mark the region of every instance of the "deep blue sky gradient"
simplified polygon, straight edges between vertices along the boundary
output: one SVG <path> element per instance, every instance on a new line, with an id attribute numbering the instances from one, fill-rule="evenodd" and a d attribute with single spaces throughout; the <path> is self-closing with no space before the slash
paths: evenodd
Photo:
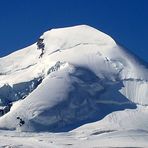
<path id="1" fill-rule="evenodd" d="M 21 48 L 23 48 L 34 43 L 42 33 L 52 28 L 71 26 L 76 25 L 83 24 L 87 24 L 100 30 L 106 33 L 111 36 L 117 41 L 148 62 L 148 0 L 1 0 L 0 3 L 0 57 L 1 57 Z"/>

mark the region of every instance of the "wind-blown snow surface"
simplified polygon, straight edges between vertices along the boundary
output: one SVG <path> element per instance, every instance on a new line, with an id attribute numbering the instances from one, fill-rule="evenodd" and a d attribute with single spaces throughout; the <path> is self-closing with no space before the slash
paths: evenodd
<path id="1" fill-rule="evenodd" d="M 120 46 L 109 36 L 91 27 L 84 25 L 59 29 L 53 29 L 44 33 L 41 37 L 44 39 L 45 48 L 45 52 L 42 58 L 39 58 L 41 51 L 37 49 L 36 43 L 28 47 L 20 50 L 0 59 L 0 98 L 3 105 L 6 105 L 11 102 L 14 102 L 10 112 L 1 117 L 0 118 L 0 128 L 13 130 L 18 129 L 21 131 L 50 131 L 54 132 L 69 131 L 86 123 L 97 121 L 97 122 L 85 125 L 75 130 L 75 132 L 81 135 L 84 131 L 84 134 L 94 132 L 101 133 L 104 131 L 133 131 L 141 134 L 142 136 L 143 131 L 148 132 L 148 107 L 148 70 L 144 64 L 136 57 Z M 25 122 L 24 126 L 19 127 L 16 118 L 17 116 L 21 117 Z"/>

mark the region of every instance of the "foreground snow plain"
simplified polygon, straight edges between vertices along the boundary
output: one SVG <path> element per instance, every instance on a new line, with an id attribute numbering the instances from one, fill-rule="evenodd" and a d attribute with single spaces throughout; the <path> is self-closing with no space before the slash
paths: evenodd
<path id="1" fill-rule="evenodd" d="M 91 133 L 87 134 L 86 134 L 84 130 L 84 133 L 71 132 L 61 133 L 29 133 L 13 131 L 0 131 L 0 147 L 5 148 L 66 148 L 64 147 L 71 148 L 84 148 L 82 147 L 89 148 L 110 147 L 147 147 L 148 132 L 143 130 L 134 130 L 124 131 L 126 130 L 120 131 L 102 131 L 100 132 L 91 130 Z"/>
<path id="2" fill-rule="evenodd" d="M 89 26 L 82 25 L 73 27 L 58 29 L 53 29 L 44 33 L 41 37 L 44 39 L 45 47 L 45 52 L 42 58 L 39 58 L 41 51 L 37 50 L 36 44 L 20 50 L 0 59 L 0 98 L 3 105 L 13 101 L 12 110 L 0 118 L 0 146 L 3 147 L 75 147 L 148 147 L 148 72 L 147 65 L 131 53 L 120 46 L 109 36 Z M 19 127 L 16 119 L 17 115 L 25 121 L 25 125 Z"/>

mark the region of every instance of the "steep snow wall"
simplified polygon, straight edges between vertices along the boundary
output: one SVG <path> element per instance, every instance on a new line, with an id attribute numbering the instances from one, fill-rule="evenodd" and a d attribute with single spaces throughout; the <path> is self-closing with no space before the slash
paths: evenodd
<path id="1" fill-rule="evenodd" d="M 148 81 L 136 80 L 132 80 L 133 79 L 129 80 L 125 80 L 123 81 L 124 87 L 119 91 L 130 100 L 133 102 L 143 105 L 148 105 Z"/>

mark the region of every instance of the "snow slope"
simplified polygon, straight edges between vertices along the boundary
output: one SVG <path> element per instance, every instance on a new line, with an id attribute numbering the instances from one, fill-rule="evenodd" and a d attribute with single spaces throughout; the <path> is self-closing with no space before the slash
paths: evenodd
<path id="1" fill-rule="evenodd" d="M 45 48 L 45 52 L 42 58 L 39 58 L 41 51 L 37 49 L 36 43 L 30 46 L 20 50 L 0 59 L 0 96 L 1 102 L 4 106 L 14 101 L 11 111 L 0 118 L 0 129 L 17 129 L 23 131 L 50 131 L 55 132 L 70 131 L 81 125 L 92 122 L 94 122 L 84 129 L 90 129 L 88 132 L 92 132 L 96 128 L 99 132 L 105 129 L 111 131 L 129 130 L 133 129 L 136 131 L 143 130 L 148 131 L 148 127 L 146 123 L 148 122 L 148 106 L 148 70 L 139 59 L 120 46 L 109 36 L 89 26 L 83 25 L 68 28 L 54 29 L 47 31 L 41 36 L 44 40 Z M 21 127 L 18 126 L 17 116 L 21 117 L 26 123 Z M 83 131 L 83 127 L 78 128 L 78 133 Z"/>

